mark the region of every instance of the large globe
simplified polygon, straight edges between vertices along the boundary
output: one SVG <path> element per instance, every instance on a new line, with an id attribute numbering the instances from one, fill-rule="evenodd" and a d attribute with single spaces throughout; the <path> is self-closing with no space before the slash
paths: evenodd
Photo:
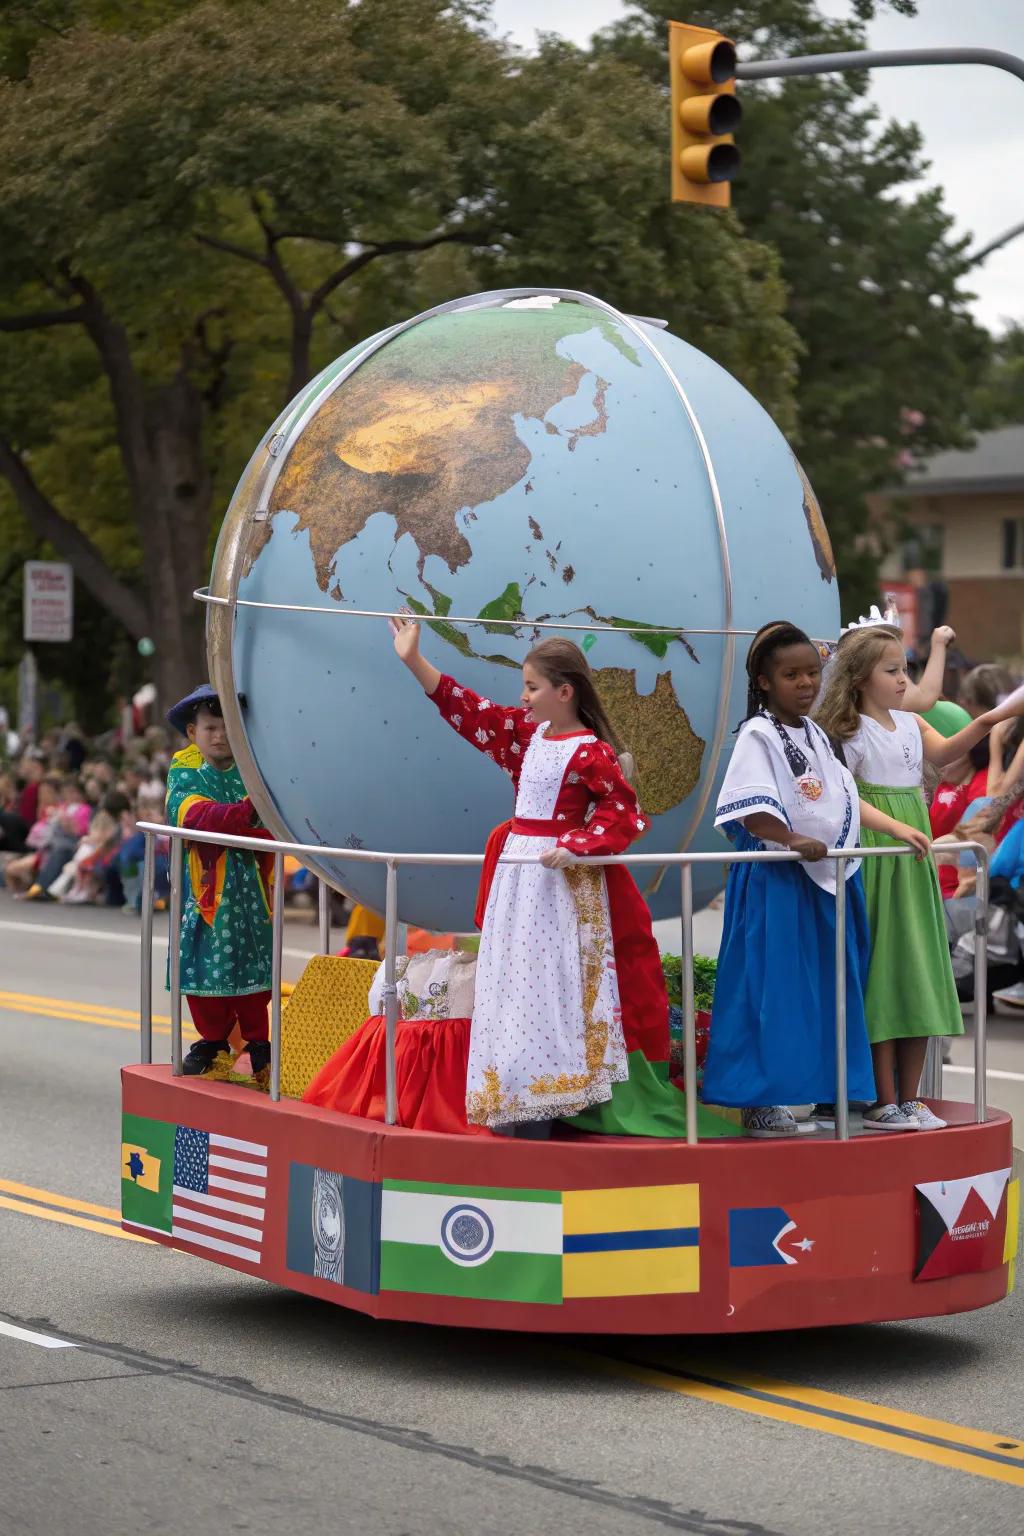
<path id="1" fill-rule="evenodd" d="M 832 553 L 813 491 L 784 437 L 750 394 L 715 362 L 652 321 L 625 316 L 587 295 L 503 291 L 460 300 L 375 336 L 329 366 L 268 430 L 234 493 L 215 556 L 209 633 L 212 679 L 228 703 L 228 728 L 244 777 L 268 826 L 282 839 L 327 847 L 404 852 L 481 852 L 490 828 L 512 813 L 510 781 L 448 728 L 395 657 L 384 614 L 406 606 L 424 616 L 423 650 L 439 668 L 497 701 L 518 701 L 521 661 L 533 641 L 562 632 L 584 645 L 609 713 L 636 758 L 638 794 L 652 821 L 643 852 L 722 849 L 712 825 L 715 799 L 745 704 L 744 661 L 751 633 L 770 618 L 791 617 L 817 638 L 837 633 L 838 602 Z M 476 870 L 419 866 L 399 873 L 399 915 L 425 928 L 463 930 L 471 927 Z M 313 867 L 357 900 L 383 909 L 385 867 L 321 855 Z M 637 871 L 655 916 L 679 912 L 679 872 L 662 866 Z M 721 886 L 722 865 L 697 866 L 694 882 L 698 902 Z"/>

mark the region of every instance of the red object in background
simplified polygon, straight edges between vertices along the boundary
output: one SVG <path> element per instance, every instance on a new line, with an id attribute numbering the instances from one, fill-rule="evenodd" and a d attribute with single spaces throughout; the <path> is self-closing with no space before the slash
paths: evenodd
<path id="1" fill-rule="evenodd" d="M 905 650 L 915 650 L 918 644 L 919 606 L 918 588 L 909 582 L 887 583 L 880 605 L 884 609 L 885 597 L 891 595 L 897 606 Z"/>
<path id="2" fill-rule="evenodd" d="M 959 823 L 967 807 L 986 793 L 987 769 L 980 769 L 965 783 L 959 786 L 939 782 L 929 812 L 932 837 L 937 838 L 950 834 Z M 949 899 L 955 894 L 959 881 L 959 869 L 957 865 L 939 864 L 938 869 L 940 888 L 943 900 Z"/>

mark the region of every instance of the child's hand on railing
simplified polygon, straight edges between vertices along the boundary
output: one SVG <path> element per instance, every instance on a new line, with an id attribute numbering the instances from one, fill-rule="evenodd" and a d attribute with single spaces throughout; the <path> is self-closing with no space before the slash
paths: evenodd
<path id="1" fill-rule="evenodd" d="M 408 665 L 418 655 L 420 638 L 420 626 L 411 616 L 388 619 L 389 627 L 394 637 L 394 649 L 399 658 Z"/>
<path id="2" fill-rule="evenodd" d="M 819 839 L 801 835 L 794 835 L 788 843 L 789 850 L 798 853 L 802 860 L 809 862 L 817 862 L 825 858 L 828 852 L 827 845 Z"/>
<path id="3" fill-rule="evenodd" d="M 897 824 L 897 830 L 894 835 L 913 848 L 916 860 L 920 861 L 929 854 L 931 846 L 930 836 L 925 832 L 907 824 Z"/>
<path id="4" fill-rule="evenodd" d="M 576 862 L 575 855 L 569 850 L 563 847 L 556 847 L 540 856 L 539 862 L 547 868 L 556 869 L 564 868 Z"/>

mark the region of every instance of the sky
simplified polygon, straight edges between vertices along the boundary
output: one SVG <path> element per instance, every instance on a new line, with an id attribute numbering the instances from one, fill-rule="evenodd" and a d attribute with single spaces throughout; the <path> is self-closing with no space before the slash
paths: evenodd
<path id="1" fill-rule="evenodd" d="M 943 187 L 946 207 L 955 216 L 957 232 L 972 235 L 977 248 L 1024 219 L 1024 81 L 982 65 L 875 70 L 870 93 L 883 115 L 917 123 L 924 136 L 924 155 L 931 163 L 928 180 Z M 1024 0 L 919 0 L 917 18 L 885 14 L 869 26 L 869 47 L 900 48 L 965 46 L 993 48 L 1024 56 Z M 529 49 L 538 30 L 556 31 L 582 44 L 594 31 L 626 13 L 625 0 L 492 0 L 495 28 Z M 1009 320 L 1024 322 L 1024 235 L 994 254 L 971 274 L 969 287 L 978 296 L 973 306 L 977 319 L 996 332 Z M 679 0 L 679 20 L 700 20 L 700 0 Z M 819 0 L 824 13 L 846 17 L 852 9 L 841 0 Z"/>

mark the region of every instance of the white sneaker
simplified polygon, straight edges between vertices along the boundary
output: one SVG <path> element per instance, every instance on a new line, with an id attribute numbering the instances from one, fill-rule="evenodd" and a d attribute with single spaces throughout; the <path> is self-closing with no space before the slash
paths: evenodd
<path id="1" fill-rule="evenodd" d="M 915 1117 L 921 1130 L 934 1130 L 946 1128 L 949 1123 L 939 1117 L 921 1100 L 903 1102 L 899 1107 L 904 1114 L 909 1114 Z"/>
<path id="2" fill-rule="evenodd" d="M 906 1112 L 903 1108 L 894 1104 L 884 1104 L 865 1111 L 863 1118 L 864 1131 L 915 1131 L 920 1128 L 918 1119 L 914 1114 Z"/>
<path id="3" fill-rule="evenodd" d="M 744 1109 L 742 1113 L 742 1126 L 748 1136 L 761 1138 L 772 1138 L 798 1135 L 797 1121 L 786 1106 L 764 1106 Z"/>
<path id="4" fill-rule="evenodd" d="M 1024 1010 L 1024 980 L 1006 988 L 1002 989 L 993 993 L 994 999 L 1013 1008 Z"/>

